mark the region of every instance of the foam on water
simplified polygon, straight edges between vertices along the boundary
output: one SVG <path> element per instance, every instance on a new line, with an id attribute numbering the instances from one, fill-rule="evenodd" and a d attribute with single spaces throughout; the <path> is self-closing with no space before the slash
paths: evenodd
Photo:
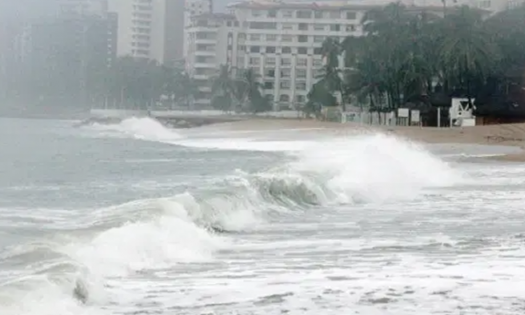
<path id="1" fill-rule="evenodd" d="M 109 131 L 112 133 L 108 135 L 120 137 L 125 136 L 143 140 L 152 141 L 202 149 L 234 150 L 249 151 L 294 151 L 301 150 L 313 144 L 313 141 L 265 141 L 254 138 L 238 137 L 246 133 L 245 131 L 230 131 L 225 134 L 230 136 L 226 138 L 213 138 L 205 137 L 201 134 L 197 137 L 188 137 L 183 131 L 171 129 L 164 126 L 154 119 L 148 118 L 130 118 L 123 120 L 120 124 L 106 125 L 96 124 L 90 127 L 102 133 L 103 136 L 107 136 Z M 212 133 L 215 136 L 224 132 Z"/>
<path id="2" fill-rule="evenodd" d="M 313 171 L 328 177 L 328 184 L 331 189 L 338 192 L 343 197 L 342 201 L 348 202 L 347 197 L 352 196 L 369 202 L 390 199 L 409 198 L 417 194 L 417 190 L 430 187 L 449 186 L 459 182 L 461 177 L 457 170 L 452 169 L 447 163 L 434 156 L 419 145 L 387 135 L 378 134 L 336 139 L 322 142 L 312 146 L 305 150 L 294 153 L 299 159 L 292 164 L 292 168 L 305 172 Z"/>
<path id="3" fill-rule="evenodd" d="M 103 131 L 106 136 L 110 131 L 112 135 L 133 137 L 134 138 L 143 140 L 154 141 L 169 143 L 182 138 L 180 134 L 173 130 L 168 129 L 156 120 L 149 118 L 139 118 L 133 117 L 124 120 L 118 124 L 99 124 L 95 123 L 89 127 L 99 131 Z"/>
<path id="4" fill-rule="evenodd" d="M 413 216 L 428 218 L 429 222 L 417 221 L 421 226 L 436 219 L 435 207 L 441 206 L 446 197 L 432 196 L 433 207 L 429 207 L 426 192 L 463 183 L 466 176 L 419 145 L 391 136 L 379 134 L 336 138 L 331 140 L 275 141 L 247 138 L 192 139 L 148 119 L 133 118 L 115 126 L 95 126 L 96 131 L 109 130 L 138 139 L 193 147 L 229 150 L 282 151 L 283 163 L 255 173 L 240 170 L 224 178 L 217 178 L 198 189 L 171 197 L 140 200 L 120 205 L 76 213 L 74 218 L 65 211 L 46 212 L 57 216 L 56 222 L 48 222 L 48 228 L 60 231 L 62 236 L 40 241 L 46 244 L 29 244 L 7 249 L 0 258 L 6 261 L 47 252 L 49 256 L 18 275 L 0 273 L 0 277 L 9 281 L 0 285 L 0 313 L 10 315 L 100 315 L 137 312 L 142 307 L 151 313 L 190 307 L 197 313 L 208 311 L 231 311 L 230 303 L 235 303 L 240 312 L 258 310 L 253 314 L 277 314 L 285 310 L 292 314 L 339 314 L 352 306 L 353 311 L 373 313 L 379 309 L 372 304 L 398 299 L 416 299 L 428 307 L 440 302 L 439 292 L 451 292 L 466 300 L 468 295 L 455 278 L 461 273 L 465 279 L 476 282 L 477 295 L 487 294 L 495 287 L 481 284 L 495 273 L 489 263 L 506 264 L 507 260 L 496 257 L 495 250 L 482 254 L 488 261 L 452 265 L 442 248 L 461 249 L 461 239 L 432 232 L 425 235 L 412 234 L 400 240 L 399 232 L 419 229 Z M 89 296 L 86 305 L 74 298 L 72 293 L 80 283 Z M 393 306 L 395 314 L 415 314 L 408 306 Z M 422 258 L 419 254 L 423 249 L 445 255 Z M 456 198 L 459 205 L 467 195 L 449 192 L 446 198 Z M 207 264 L 214 266 L 195 273 L 184 270 Z M 42 222 L 43 214 L 35 214 L 35 230 Z M 469 267 L 486 273 L 484 278 L 469 272 Z M 513 174 L 498 169 L 497 173 L 503 180 Z M 507 272 L 518 273 L 521 267 L 509 264 Z M 404 214 L 409 218 L 403 221 L 395 221 Z M 506 280 L 507 285 L 516 285 L 517 281 Z M 512 293 L 500 291 L 499 295 L 508 296 Z M 522 255 L 521 251 L 515 250 L 513 254 Z M 221 231 L 234 233 L 221 235 Z"/>

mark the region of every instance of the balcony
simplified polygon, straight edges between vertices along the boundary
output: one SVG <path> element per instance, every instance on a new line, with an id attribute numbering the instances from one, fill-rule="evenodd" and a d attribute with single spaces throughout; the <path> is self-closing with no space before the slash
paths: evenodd
<path id="1" fill-rule="evenodd" d="M 215 69 L 217 66 L 215 62 L 211 62 L 207 61 L 208 62 L 195 62 L 193 66 L 195 68 L 202 68 L 211 69 Z"/>
<path id="2" fill-rule="evenodd" d="M 195 56 L 210 56 L 212 57 L 216 55 L 217 54 L 215 50 L 197 50 L 193 53 L 195 53 Z"/>

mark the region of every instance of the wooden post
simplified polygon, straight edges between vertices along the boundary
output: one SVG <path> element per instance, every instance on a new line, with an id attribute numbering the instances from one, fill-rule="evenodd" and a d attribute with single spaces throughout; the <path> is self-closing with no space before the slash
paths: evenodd
<path id="1" fill-rule="evenodd" d="M 438 107 L 437 112 L 437 127 L 440 128 L 441 126 L 441 107 Z"/>

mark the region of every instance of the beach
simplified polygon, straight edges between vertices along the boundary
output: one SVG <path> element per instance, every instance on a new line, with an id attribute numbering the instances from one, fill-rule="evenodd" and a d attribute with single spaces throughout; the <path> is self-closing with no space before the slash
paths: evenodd
<path id="1" fill-rule="evenodd" d="M 467 144 L 509 146 L 525 149 L 525 124 L 512 124 L 445 128 L 408 126 L 373 126 L 356 123 L 338 123 L 313 120 L 269 119 L 252 119 L 241 121 L 216 124 L 201 128 L 218 128 L 235 131 L 244 131 L 255 130 L 260 131 L 267 130 L 271 131 L 280 130 L 303 129 L 316 129 L 319 134 L 323 134 L 339 136 L 362 134 L 369 134 L 384 133 L 413 141 L 431 144 Z M 488 158 L 502 161 L 525 162 L 525 151 L 521 152 L 494 156 Z"/>

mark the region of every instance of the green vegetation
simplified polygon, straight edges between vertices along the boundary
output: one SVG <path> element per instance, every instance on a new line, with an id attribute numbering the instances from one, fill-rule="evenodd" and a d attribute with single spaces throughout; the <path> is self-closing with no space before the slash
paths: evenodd
<path id="1" fill-rule="evenodd" d="M 261 93 L 261 84 L 252 69 L 234 69 L 227 65 L 222 65 L 219 70 L 217 76 L 212 79 L 212 100 L 211 104 L 213 108 L 229 112 L 245 112 L 256 113 L 268 111 L 272 110 L 272 102 Z"/>
<path id="2" fill-rule="evenodd" d="M 417 103 L 422 97 L 440 93 L 448 96 L 455 95 L 470 98 L 482 98 L 497 94 L 504 95 L 510 85 L 521 86 L 525 69 L 525 7 L 503 12 L 484 20 L 481 11 L 467 7 L 455 8 L 444 8 L 442 12 L 433 13 L 417 11 L 396 2 L 367 13 L 361 22 L 366 35 L 362 37 L 348 37 L 341 42 L 331 38 L 326 39 L 319 51 L 325 59 L 325 65 L 319 75 L 318 80 L 308 95 L 307 112 L 318 112 L 321 106 L 348 105 L 367 106 L 374 111 L 383 111 L 395 109 L 409 102 Z M 337 104 L 334 95 L 342 95 L 342 104 Z M 339 67 L 338 57 L 343 59 L 344 67 Z"/>
<path id="3" fill-rule="evenodd" d="M 139 108 L 146 109 L 162 100 L 164 107 L 180 106 L 190 106 L 193 98 L 197 95 L 198 91 L 196 84 L 185 72 L 183 68 L 171 68 L 160 65 L 153 61 L 128 57 L 119 58 L 109 67 L 104 62 L 93 65 L 86 63 L 80 67 L 62 65 L 62 68 L 54 67 L 48 67 L 47 71 L 39 71 L 29 68 L 21 68 L 18 73 L 9 73 L 9 77 L 4 80 L 5 84 L 0 84 L 0 100 L 5 99 L 7 103 L 20 104 L 38 107 L 76 107 L 76 108 L 107 105 L 114 108 Z"/>

